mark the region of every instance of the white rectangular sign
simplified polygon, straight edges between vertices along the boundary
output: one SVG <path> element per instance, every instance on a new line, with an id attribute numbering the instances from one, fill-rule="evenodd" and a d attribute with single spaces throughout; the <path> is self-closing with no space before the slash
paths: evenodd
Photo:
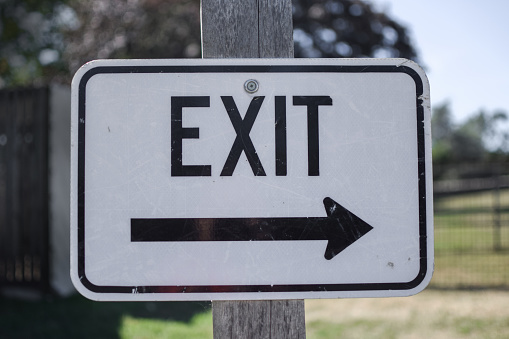
<path id="1" fill-rule="evenodd" d="M 433 223 L 429 86 L 423 70 L 413 62 L 402 59 L 211 59 L 203 60 L 103 60 L 87 63 L 76 73 L 72 86 L 71 276 L 76 287 L 84 296 L 97 300 L 167 300 L 288 299 L 404 296 L 418 293 L 429 283 L 433 269 Z"/>

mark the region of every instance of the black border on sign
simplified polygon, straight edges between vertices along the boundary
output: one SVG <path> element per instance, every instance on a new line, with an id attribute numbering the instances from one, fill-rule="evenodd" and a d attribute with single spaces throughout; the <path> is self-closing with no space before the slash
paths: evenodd
<path id="1" fill-rule="evenodd" d="M 428 270 L 427 263 L 427 238 L 425 148 L 424 113 L 423 102 L 420 98 L 423 93 L 423 83 L 421 78 L 415 70 L 407 66 L 384 65 L 360 65 L 352 66 L 330 65 L 251 65 L 247 66 L 231 65 L 203 65 L 201 66 L 99 66 L 91 69 L 82 76 L 79 83 L 78 106 L 79 125 L 78 130 L 78 211 L 77 215 L 78 235 L 78 272 L 81 282 L 88 290 L 98 293 L 233 293 L 260 292 L 323 292 L 356 291 L 409 290 L 417 287 L 424 279 Z M 242 73 L 404 73 L 408 75 L 414 80 L 416 88 L 416 119 L 418 152 L 417 156 L 418 164 L 419 236 L 420 270 L 413 280 L 406 282 L 384 283 L 319 284 L 258 285 L 212 285 L 172 286 L 99 286 L 92 283 L 87 279 L 85 272 L 85 141 L 86 115 L 86 84 L 95 74 L 111 74 L 128 73 L 135 74 L 158 73 Z"/>

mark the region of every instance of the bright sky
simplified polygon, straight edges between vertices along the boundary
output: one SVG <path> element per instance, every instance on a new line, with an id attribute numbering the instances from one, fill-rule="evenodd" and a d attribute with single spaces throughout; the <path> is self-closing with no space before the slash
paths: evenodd
<path id="1" fill-rule="evenodd" d="M 430 84 L 432 106 L 442 103 L 446 100 L 450 101 L 452 112 L 456 122 L 461 122 L 483 107 L 490 112 L 501 108 L 509 114 L 509 21 L 507 17 L 509 10 L 509 1 L 502 0 L 369 0 L 379 8 L 385 9 L 388 14 L 409 28 L 411 37 L 419 52 L 421 65 L 425 68 Z"/>

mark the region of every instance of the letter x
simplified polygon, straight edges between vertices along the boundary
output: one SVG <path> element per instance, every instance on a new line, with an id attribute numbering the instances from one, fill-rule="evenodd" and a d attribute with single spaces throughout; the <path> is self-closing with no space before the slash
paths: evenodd
<path id="1" fill-rule="evenodd" d="M 242 119 L 232 96 L 221 96 L 221 98 L 237 135 L 221 173 L 220 176 L 232 176 L 241 154 L 244 151 L 255 176 L 265 176 L 266 174 L 249 135 L 264 99 L 263 96 L 253 98 L 245 115 L 244 119 Z"/>

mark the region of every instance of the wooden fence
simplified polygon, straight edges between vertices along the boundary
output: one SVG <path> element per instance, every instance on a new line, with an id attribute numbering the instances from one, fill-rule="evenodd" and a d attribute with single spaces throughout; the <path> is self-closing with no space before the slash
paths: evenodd
<path id="1" fill-rule="evenodd" d="M 435 273 L 430 286 L 450 288 L 509 288 L 509 177 L 507 173 L 509 169 L 509 163 L 478 163 L 467 165 L 463 164 L 449 170 L 456 172 L 468 170 L 473 173 L 466 178 L 434 181 L 435 262 Z"/>
<path id="2" fill-rule="evenodd" d="M 13 286 L 31 287 L 45 291 L 49 286 L 48 241 L 48 131 L 49 92 L 48 88 L 28 88 L 16 90 L 0 90 L 0 287 Z"/>

